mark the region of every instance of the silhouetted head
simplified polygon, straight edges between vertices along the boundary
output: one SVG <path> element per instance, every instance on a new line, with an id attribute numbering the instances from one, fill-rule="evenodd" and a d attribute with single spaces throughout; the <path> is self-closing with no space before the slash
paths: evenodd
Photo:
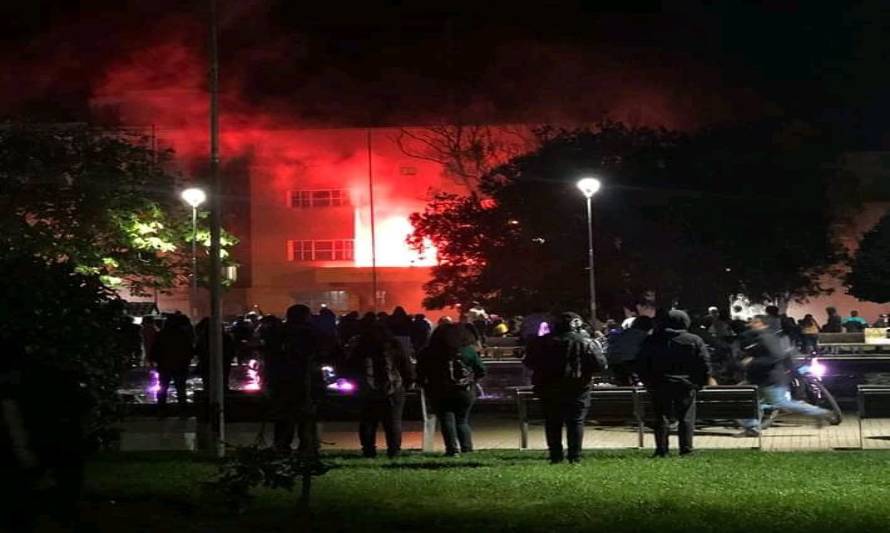
<path id="1" fill-rule="evenodd" d="M 424 321 L 426 318 L 424 314 L 415 314 L 414 316 L 414 320 L 417 321 Z"/>
<path id="2" fill-rule="evenodd" d="M 827 307 L 826 310 L 827 315 L 829 316 L 833 316 L 837 314 L 837 312 L 836 308 L 832 307 Z"/>
<path id="3" fill-rule="evenodd" d="M 392 317 L 398 319 L 408 318 L 408 315 L 405 309 L 401 306 L 398 306 L 393 309 Z"/>
<path id="4" fill-rule="evenodd" d="M 749 324 L 752 330 L 758 331 L 770 329 L 768 323 L 769 317 L 766 315 L 756 315 L 752 317 Z"/>
<path id="5" fill-rule="evenodd" d="M 311 310 L 307 305 L 297 304 L 288 308 L 286 312 L 286 318 L 287 322 L 293 324 L 308 323 L 311 318 Z"/>
<path id="6" fill-rule="evenodd" d="M 671 329 L 680 330 L 687 330 L 691 324 L 691 320 L 688 314 L 684 310 L 673 309 L 668 312 L 667 321 L 667 327 Z"/>
<path id="7" fill-rule="evenodd" d="M 654 322 L 652 318 L 647 316 L 637 316 L 633 321 L 630 328 L 643 331 L 651 331 L 654 327 Z"/>
<path id="8" fill-rule="evenodd" d="M 579 331 L 583 328 L 584 322 L 579 314 L 572 312 L 564 312 L 559 314 L 554 324 L 554 333 L 560 334 Z"/>
<path id="9" fill-rule="evenodd" d="M 765 311 L 767 316 L 775 317 L 779 315 L 779 309 L 777 306 L 773 305 L 768 305 L 770 306 L 766 306 Z"/>
<path id="10" fill-rule="evenodd" d="M 852 310 L 850 314 L 851 314 L 851 317 L 858 317 L 858 311 L 856 310 Z"/>

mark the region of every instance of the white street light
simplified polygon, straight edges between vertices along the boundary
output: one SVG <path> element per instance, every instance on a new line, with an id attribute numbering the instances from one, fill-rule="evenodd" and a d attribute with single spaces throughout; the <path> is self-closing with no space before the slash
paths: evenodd
<path id="1" fill-rule="evenodd" d="M 576 185 L 586 199 L 588 226 L 589 292 L 590 319 L 592 327 L 596 327 L 596 303 L 595 282 L 594 259 L 593 236 L 592 201 L 592 197 L 598 192 L 601 187 L 601 182 L 597 178 L 591 177 L 584 177 L 578 181 Z"/>
<path id="2" fill-rule="evenodd" d="M 206 194 L 201 188 L 189 188 L 182 191 L 181 197 L 192 209 L 192 261 L 191 284 L 191 312 L 192 318 L 197 319 L 197 306 L 196 308 L 197 297 L 197 208 L 206 201 Z"/>
<path id="3" fill-rule="evenodd" d="M 577 186 L 584 196 L 589 199 L 598 192 L 601 187 L 601 182 L 597 179 L 593 177 L 584 177 L 577 182 Z"/>
<path id="4" fill-rule="evenodd" d="M 194 209 L 198 207 L 206 201 L 206 194 L 201 188 L 189 188 L 182 191 L 181 198 Z"/>

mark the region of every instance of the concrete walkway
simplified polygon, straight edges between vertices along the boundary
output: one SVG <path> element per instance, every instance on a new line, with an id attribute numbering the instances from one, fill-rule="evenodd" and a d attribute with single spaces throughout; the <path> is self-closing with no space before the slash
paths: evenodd
<path id="1" fill-rule="evenodd" d="M 783 417 L 772 427 L 764 431 L 762 442 L 763 450 L 788 451 L 807 451 L 841 449 L 856 449 L 860 447 L 859 424 L 855 415 L 849 414 L 840 425 L 817 428 L 808 419 Z M 193 450 L 195 446 L 195 420 L 140 418 L 126 420 L 123 425 L 122 450 Z M 519 431 L 516 419 L 507 414 L 485 414 L 472 417 L 475 448 L 480 449 L 519 449 Z M 734 438 L 737 428 L 710 427 L 698 429 L 694 446 L 698 449 L 749 449 L 758 447 L 758 438 Z M 591 427 L 585 433 L 585 449 L 621 449 L 636 448 L 636 433 L 629 429 L 614 427 Z M 358 450 L 357 423 L 341 422 L 322 423 L 323 448 L 330 450 Z M 869 419 L 863 421 L 864 449 L 890 449 L 890 419 Z M 245 445 L 256 441 L 262 424 L 254 423 L 232 423 L 227 426 L 227 443 Z M 407 420 L 404 424 L 403 449 L 421 449 L 421 423 Z M 528 446 L 534 450 L 542 450 L 546 448 L 542 424 L 531 424 Z M 647 431 L 644 440 L 646 448 L 653 448 L 652 433 Z M 267 424 L 264 431 L 265 443 L 271 443 L 271 424 Z M 441 437 L 436 435 L 436 451 L 442 451 Z M 385 448 L 382 432 L 378 437 L 378 448 Z M 675 436 L 670 446 L 676 447 Z"/>

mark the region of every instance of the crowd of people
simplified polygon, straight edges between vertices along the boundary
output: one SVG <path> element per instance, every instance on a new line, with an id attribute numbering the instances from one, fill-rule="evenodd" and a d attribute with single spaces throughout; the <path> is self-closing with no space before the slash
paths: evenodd
<path id="1" fill-rule="evenodd" d="M 402 420 L 406 391 L 421 386 L 440 422 L 446 455 L 454 456 L 474 450 L 469 417 L 485 367 L 481 354 L 488 336 L 515 335 L 525 348 L 524 364 L 530 369 L 535 393 L 542 401 L 545 418 L 545 431 L 551 462 L 579 462 L 593 375 L 606 375 L 617 385 L 646 385 L 653 403 L 651 424 L 656 434 L 656 457 L 668 456 L 668 433 L 673 419 L 678 422 L 679 454 L 692 454 L 696 391 L 705 386 L 745 381 L 758 386 L 763 401 L 772 407 L 828 421 L 832 412 L 789 398 L 787 370 L 791 347 L 811 352 L 821 331 L 857 331 L 869 325 L 854 311 L 844 320 L 830 307 L 826 323 L 820 326 L 810 314 L 797 321 L 779 313 L 777 307 L 768 306 L 763 314 L 744 319 L 738 307 L 730 313 L 711 307 L 706 314 L 694 318 L 677 309 L 627 319 L 621 324 L 610 320 L 597 330 L 575 313 L 547 313 L 538 308 L 525 317 L 506 320 L 489 314 L 476 302 L 457 321 L 445 316 L 433 324 L 422 314 L 411 315 L 399 306 L 390 313 L 349 313 L 339 317 L 324 306 L 316 315 L 305 305 L 290 306 L 284 319 L 254 312 L 236 319 L 225 328 L 223 343 L 225 383 L 233 361 L 256 357 L 262 358 L 262 380 L 274 425 L 274 446 L 290 451 L 296 438 L 299 453 L 314 454 L 318 451 L 317 413 L 326 391 L 325 367 L 336 368 L 336 375 L 354 382 L 360 406 L 359 437 L 364 457 L 377 456 L 377 429 L 382 425 L 388 457 L 399 456 L 402 445 Z M 187 316 L 169 315 L 159 330 L 149 317 L 141 324 L 145 358 L 156 368 L 159 378 L 158 405 L 164 415 L 171 381 L 181 404 L 186 401 L 185 384 L 193 358 L 197 357 L 199 375 L 208 378 L 208 319 L 204 319 L 193 328 Z M 761 430 L 760 418 L 741 421 L 741 436 L 758 436 Z"/>
<path id="2" fill-rule="evenodd" d="M 294 305 L 288 309 L 284 318 L 253 312 L 232 321 L 223 332 L 224 383 L 228 383 L 228 374 L 234 361 L 257 357 L 262 360 L 262 384 L 269 401 L 275 447 L 283 451 L 290 450 L 296 439 L 298 453 L 316 454 L 319 444 L 317 425 L 318 411 L 325 395 L 327 383 L 324 368 L 335 368 L 338 376 L 357 385 L 356 397 L 361 401 L 359 434 L 363 455 L 373 457 L 377 455 L 376 430 L 382 425 L 385 435 L 387 456 L 394 457 L 401 453 L 402 428 L 401 424 L 406 391 L 415 386 L 424 388 L 432 410 L 439 418 L 447 456 L 454 456 L 474 450 L 468 416 L 476 399 L 476 382 L 486 374 L 480 353 L 491 319 L 479 308 L 456 321 L 444 316 L 434 325 L 422 314 L 409 315 L 401 306 L 388 313 L 349 313 L 340 317 L 324 306 L 316 315 L 305 305 Z M 153 317 L 143 319 L 141 333 L 146 362 L 156 369 L 158 377 L 157 399 L 160 416 L 166 416 L 168 391 L 172 382 L 181 407 L 187 402 L 186 383 L 194 358 L 205 384 L 209 375 L 208 319 L 203 319 L 193 328 L 187 316 L 178 313 L 165 316 L 161 328 Z"/>

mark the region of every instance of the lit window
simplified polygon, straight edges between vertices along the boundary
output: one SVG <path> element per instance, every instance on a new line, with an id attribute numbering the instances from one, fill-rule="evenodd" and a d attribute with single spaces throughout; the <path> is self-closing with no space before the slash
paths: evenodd
<path id="1" fill-rule="evenodd" d="M 291 240 L 287 242 L 288 256 L 289 261 L 303 262 L 320 261 L 352 261 L 354 258 L 354 241 L 350 239 L 339 239 L 337 240 Z"/>
<path id="2" fill-rule="evenodd" d="M 323 190 L 296 190 L 290 192 L 290 206 L 294 208 L 334 207 L 349 206 L 349 201 L 348 191 L 341 189 L 327 189 Z"/>

